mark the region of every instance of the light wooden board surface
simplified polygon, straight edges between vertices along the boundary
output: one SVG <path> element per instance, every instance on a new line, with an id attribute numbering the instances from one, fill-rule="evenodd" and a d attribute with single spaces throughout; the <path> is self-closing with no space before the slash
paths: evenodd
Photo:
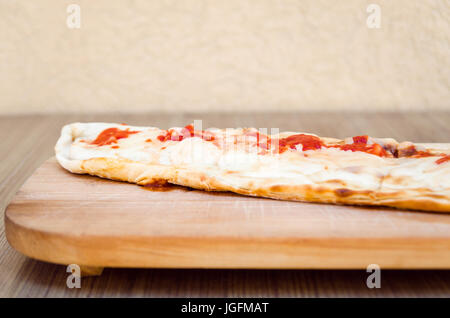
<path id="1" fill-rule="evenodd" d="M 450 296 L 450 271 L 394 271 L 386 270 L 382 272 L 382 288 L 375 290 L 368 289 L 365 284 L 367 273 L 363 271 L 309 270 L 218 270 L 106 269 L 102 276 L 83 279 L 81 289 L 68 289 L 65 284 L 67 276 L 65 267 L 32 260 L 13 250 L 6 241 L 3 224 L 0 224 L 0 296 L 155 296 L 174 296 L 178 297 L 193 296 L 273 296 L 296 297 L 333 296 L 347 297 L 360 296 L 365 297 L 390 296 Z M 282 129 L 310 131 L 323 135 L 342 137 L 366 133 L 379 136 L 390 136 L 402 140 L 411 140 L 419 142 L 448 142 L 450 134 L 450 113 L 374 114 L 334 114 L 326 113 L 300 114 L 259 114 L 235 115 L 227 114 L 203 115 L 181 114 L 177 116 L 161 115 L 101 115 L 79 116 L 72 115 L 13 117 L 0 117 L 0 132 L 3 137 L 0 147 L 0 206 L 3 210 L 21 185 L 41 163 L 53 154 L 53 147 L 62 125 L 74 121 L 117 121 L 140 125 L 154 124 L 163 127 L 182 125 L 194 119 L 203 119 L 206 126 L 230 127 L 238 126 L 277 127 Z"/>
<path id="2" fill-rule="evenodd" d="M 282 201 L 241 196 L 230 193 L 214 193 L 177 187 L 167 191 L 150 191 L 145 187 L 88 176 L 74 175 L 61 168 L 54 158 L 50 158 L 25 183 L 6 210 L 5 222 L 7 239 L 13 247 L 30 257 L 54 263 L 104 267 L 227 268 L 365 269 L 370 264 L 376 264 L 385 269 L 450 268 L 450 214 L 397 211 L 393 209 L 355 207 Z"/>

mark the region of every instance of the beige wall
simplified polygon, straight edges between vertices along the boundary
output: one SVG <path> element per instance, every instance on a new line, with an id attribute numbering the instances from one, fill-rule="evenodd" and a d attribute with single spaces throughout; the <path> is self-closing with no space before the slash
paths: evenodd
<path id="1" fill-rule="evenodd" d="M 354 109 L 361 110 L 450 109 L 450 2 L 446 0 L 368 0 L 327 1 L 309 0 L 176 0 L 166 1 L 70 0 L 0 0 L 0 113 L 50 112 L 55 111 L 181 111 L 325 110 Z M 71 2 L 81 5 L 81 29 L 69 29 L 66 25 L 66 8 Z M 368 3 L 378 3 L 382 8 L 381 29 L 369 29 L 366 25 Z"/>

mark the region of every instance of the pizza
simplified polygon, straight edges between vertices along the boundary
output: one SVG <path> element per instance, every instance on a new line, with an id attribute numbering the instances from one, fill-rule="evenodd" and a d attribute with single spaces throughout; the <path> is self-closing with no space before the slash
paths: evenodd
<path id="1" fill-rule="evenodd" d="M 222 129 L 212 128 L 204 130 L 196 121 L 190 125 L 165 129 L 109 123 L 73 123 L 63 127 L 55 148 L 56 157 L 61 166 L 73 173 L 86 174 L 143 185 L 174 184 L 209 191 L 229 191 L 244 195 L 286 200 L 339 204 L 384 206 L 425 211 L 450 212 L 450 144 L 415 144 L 411 142 L 398 142 L 391 138 L 377 138 L 364 135 L 341 139 L 322 137 L 308 133 L 270 131 L 252 128 Z"/>

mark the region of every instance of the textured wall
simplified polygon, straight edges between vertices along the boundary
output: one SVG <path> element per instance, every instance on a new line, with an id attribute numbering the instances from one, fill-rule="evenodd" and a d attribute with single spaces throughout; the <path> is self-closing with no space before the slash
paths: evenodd
<path id="1" fill-rule="evenodd" d="M 325 1 L 321 0 L 184 0 L 161 1 L 77 0 L 66 1 L 56 0 L 0 0 L 0 113 L 67 111 L 154 111 L 204 110 L 219 111 L 356 109 L 360 110 L 429 109 L 450 109 L 450 0 L 368 0 Z M 381 5 L 381 29 L 369 29 L 366 25 L 367 5 L 372 2 Z M 70 2 L 81 5 L 81 29 L 70 29 L 66 26 L 67 6 Z"/>

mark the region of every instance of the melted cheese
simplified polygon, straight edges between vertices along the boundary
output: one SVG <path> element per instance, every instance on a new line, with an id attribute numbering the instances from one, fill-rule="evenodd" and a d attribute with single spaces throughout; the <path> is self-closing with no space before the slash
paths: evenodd
<path id="1" fill-rule="evenodd" d="M 302 147 L 279 154 L 259 154 L 256 137 L 251 136 L 245 140 L 241 138 L 245 129 L 223 130 L 211 130 L 219 139 L 229 135 L 225 142 L 214 142 L 195 137 L 185 139 L 181 141 L 170 141 L 162 142 L 158 140 L 158 135 L 164 135 L 166 131 L 151 127 L 137 127 L 103 123 L 90 123 L 86 124 L 76 123 L 64 127 L 56 148 L 57 159 L 65 168 L 73 172 L 83 172 L 79 165 L 81 161 L 93 158 L 122 158 L 141 163 L 184 168 L 203 172 L 237 186 L 245 178 L 247 183 L 253 180 L 266 180 L 268 184 L 304 185 L 309 184 L 319 185 L 331 184 L 335 186 L 357 190 L 378 190 L 382 188 L 391 191 L 408 188 L 425 188 L 450 192 L 450 164 L 436 165 L 436 157 L 414 158 L 384 158 L 358 151 L 346 151 L 336 148 L 324 148 L 317 150 L 302 151 Z M 111 127 L 140 131 L 110 145 L 98 146 L 90 143 L 104 130 Z M 285 131 L 274 138 L 289 136 Z M 391 139 L 385 139 L 385 143 L 397 143 Z M 323 139 L 338 143 L 336 139 Z M 371 138 L 378 143 L 383 140 Z M 183 128 L 176 128 L 179 132 Z"/>

